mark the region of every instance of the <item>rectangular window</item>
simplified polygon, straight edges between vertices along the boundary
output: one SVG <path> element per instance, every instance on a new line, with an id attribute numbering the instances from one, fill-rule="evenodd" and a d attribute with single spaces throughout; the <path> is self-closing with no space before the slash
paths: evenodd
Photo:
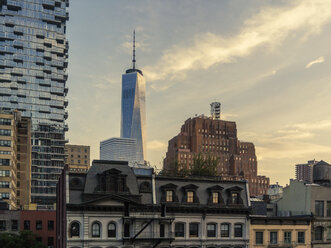
<path id="1" fill-rule="evenodd" d="M 37 220 L 36 223 L 36 230 L 42 230 L 42 221 L 41 220 Z"/>
<path id="2" fill-rule="evenodd" d="M 216 224 L 207 224 L 207 237 L 216 237 Z"/>
<path id="3" fill-rule="evenodd" d="M 327 240 L 331 240 L 331 227 L 327 227 L 326 229 L 327 235 Z"/>
<path id="4" fill-rule="evenodd" d="M 199 224 L 197 223 L 190 223 L 189 226 L 189 236 L 192 237 L 198 237 L 199 233 Z"/>
<path id="5" fill-rule="evenodd" d="M 258 231 L 260 232 L 255 232 L 255 237 L 256 243 L 257 245 L 262 244 L 263 244 L 263 232 Z"/>
<path id="6" fill-rule="evenodd" d="M 225 223 L 221 224 L 221 237 L 227 237 L 231 236 L 229 234 L 230 227 L 229 229 L 229 224 Z"/>
<path id="7" fill-rule="evenodd" d="M 193 203 L 193 201 L 194 193 L 192 191 L 188 191 L 190 192 L 187 192 L 187 202 L 189 203 Z"/>
<path id="8" fill-rule="evenodd" d="M 0 193 L 0 199 L 10 199 L 10 193 Z"/>
<path id="9" fill-rule="evenodd" d="M 243 225 L 241 224 L 235 224 L 234 227 L 234 236 L 237 237 L 242 237 L 243 235 Z"/>
<path id="10" fill-rule="evenodd" d="M 28 220 L 24 220 L 24 230 L 30 230 L 30 221 Z"/>
<path id="11" fill-rule="evenodd" d="M 291 237 L 291 232 L 284 232 L 284 243 L 289 244 L 292 242 Z"/>
<path id="12" fill-rule="evenodd" d="M 166 202 L 173 202 L 173 191 L 166 191 Z"/>
<path id="13" fill-rule="evenodd" d="M 0 125 L 11 125 L 11 119 L 4 118 L 0 118 Z"/>
<path id="14" fill-rule="evenodd" d="M 54 246 L 54 238 L 52 237 L 48 237 L 48 248 L 53 248 Z"/>
<path id="15" fill-rule="evenodd" d="M 298 232 L 298 243 L 300 244 L 304 244 L 305 242 L 305 232 Z"/>
<path id="16" fill-rule="evenodd" d="M 11 136 L 11 130 L 9 129 L 0 129 L 0 136 Z"/>
<path id="17" fill-rule="evenodd" d="M 54 230 L 54 221 L 52 220 L 48 220 L 48 230 Z"/>
<path id="18" fill-rule="evenodd" d="M 7 147 L 11 147 L 11 141 L 9 140 L 0 140 L 0 146 Z"/>
<path id="19" fill-rule="evenodd" d="M 0 177 L 9 177 L 10 175 L 10 171 L 8 170 L 0 170 Z"/>
<path id="20" fill-rule="evenodd" d="M 0 220 L 0 231 L 5 231 L 6 229 L 6 221 L 4 220 Z"/>
<path id="21" fill-rule="evenodd" d="M 0 159 L 0 165 L 6 166 L 10 166 L 10 159 Z"/>
<path id="22" fill-rule="evenodd" d="M 185 224 L 183 223 L 175 223 L 175 237 L 184 237 L 185 233 Z"/>
<path id="23" fill-rule="evenodd" d="M 270 232 L 270 244 L 277 244 L 278 243 L 278 239 L 277 234 L 279 233 L 275 232 Z"/>
<path id="24" fill-rule="evenodd" d="M 11 228 L 13 231 L 17 231 L 18 229 L 18 220 L 11 220 Z"/>
<path id="25" fill-rule="evenodd" d="M 234 204 L 238 204 L 239 200 L 238 201 L 239 198 L 238 193 L 232 193 L 231 196 L 231 203 Z"/>
<path id="26" fill-rule="evenodd" d="M 324 201 L 315 201 L 315 215 L 319 217 L 323 217 L 324 215 Z"/>
<path id="27" fill-rule="evenodd" d="M 215 204 L 219 203 L 219 193 L 215 192 L 212 194 L 212 202 Z"/>
<path id="28" fill-rule="evenodd" d="M 124 226 L 124 237 L 130 237 L 130 223 L 125 223 Z"/>
<path id="29" fill-rule="evenodd" d="M 10 187 L 10 183 L 6 181 L 0 181 L 0 188 L 9 188 Z"/>
<path id="30" fill-rule="evenodd" d="M 160 237 L 165 237 L 165 224 L 164 223 L 160 223 Z"/>
<path id="31" fill-rule="evenodd" d="M 331 201 L 327 201 L 327 217 L 331 217 Z"/>

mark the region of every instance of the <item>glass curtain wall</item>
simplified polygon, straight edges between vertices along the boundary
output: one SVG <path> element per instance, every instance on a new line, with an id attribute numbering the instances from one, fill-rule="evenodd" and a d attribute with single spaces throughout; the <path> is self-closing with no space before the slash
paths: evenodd
<path id="1" fill-rule="evenodd" d="M 64 156 L 65 132 L 68 128 L 65 122 L 68 116 L 66 109 L 68 104 L 66 97 L 68 90 L 66 86 L 67 76 L 66 72 L 68 55 L 68 43 L 66 39 L 66 22 L 68 18 L 68 12 L 69 0 L 0 0 L 0 108 L 7 110 L 17 109 L 26 117 L 31 117 L 32 121 L 32 202 L 38 204 L 38 208 L 52 208 L 55 202 L 56 184 L 60 173 L 64 165 Z"/>

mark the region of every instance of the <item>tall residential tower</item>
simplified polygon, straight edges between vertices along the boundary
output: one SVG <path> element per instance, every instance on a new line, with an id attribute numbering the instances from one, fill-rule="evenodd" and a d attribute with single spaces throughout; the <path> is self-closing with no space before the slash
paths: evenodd
<path id="1" fill-rule="evenodd" d="M 66 22 L 68 18 L 67 8 L 69 4 L 69 0 L 5 0 L 0 2 L 0 108 L 7 110 L 17 109 L 22 113 L 22 117 L 30 117 L 32 124 L 32 166 L 31 170 L 32 174 L 31 200 L 41 208 L 52 208 L 56 198 L 56 184 L 60 173 L 64 165 L 64 158 L 65 132 L 68 128 L 64 122 L 68 115 L 65 109 L 68 103 L 66 97 L 68 90 L 66 86 L 67 76 L 66 72 L 68 53 L 68 44 L 66 38 Z"/>
<path id="2" fill-rule="evenodd" d="M 121 114 L 121 138 L 128 138 L 135 139 L 137 148 L 136 152 L 137 156 L 137 162 L 143 163 L 146 158 L 146 123 L 145 100 L 145 80 L 143 74 L 141 70 L 135 68 L 135 33 L 134 31 L 133 46 L 133 52 L 132 69 L 126 70 L 126 73 L 122 75 L 122 91 Z"/>

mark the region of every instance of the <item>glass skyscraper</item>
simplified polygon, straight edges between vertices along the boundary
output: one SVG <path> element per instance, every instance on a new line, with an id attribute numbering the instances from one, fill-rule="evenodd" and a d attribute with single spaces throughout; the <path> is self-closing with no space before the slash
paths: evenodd
<path id="1" fill-rule="evenodd" d="M 67 7 L 69 6 L 69 0 L 0 0 L 0 107 L 5 110 L 17 109 L 26 117 L 31 117 L 32 123 L 32 191 L 31 197 L 32 203 L 37 203 L 39 208 L 52 208 L 56 200 L 56 183 L 64 164 L 64 158 L 65 132 L 68 128 L 64 121 L 69 116 L 65 110 L 68 104 L 66 97 L 68 90 L 66 86 L 67 76 L 66 72 L 68 55 L 68 43 L 65 36 L 68 17 Z"/>
<path id="2" fill-rule="evenodd" d="M 135 68 L 135 40 L 134 38 L 133 47 L 133 65 L 132 69 L 128 69 L 125 74 L 122 75 L 122 90 L 121 113 L 121 138 L 130 138 L 136 140 L 137 154 L 137 161 L 143 164 L 146 159 L 146 123 L 145 100 L 145 80 L 143 74 L 141 70 Z"/>

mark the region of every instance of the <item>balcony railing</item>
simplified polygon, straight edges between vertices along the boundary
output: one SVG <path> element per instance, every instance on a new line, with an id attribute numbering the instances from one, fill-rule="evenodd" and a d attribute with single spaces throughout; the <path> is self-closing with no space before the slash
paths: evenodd
<path id="1" fill-rule="evenodd" d="M 135 240 L 169 240 L 174 239 L 174 233 L 172 232 L 167 232 L 161 237 L 160 233 L 158 232 L 151 232 L 145 231 L 141 233 L 136 237 L 135 236 L 135 234 L 128 235 L 128 234 L 123 232 L 122 235 L 123 239 L 130 240 L 134 238 L 135 237 Z"/>

